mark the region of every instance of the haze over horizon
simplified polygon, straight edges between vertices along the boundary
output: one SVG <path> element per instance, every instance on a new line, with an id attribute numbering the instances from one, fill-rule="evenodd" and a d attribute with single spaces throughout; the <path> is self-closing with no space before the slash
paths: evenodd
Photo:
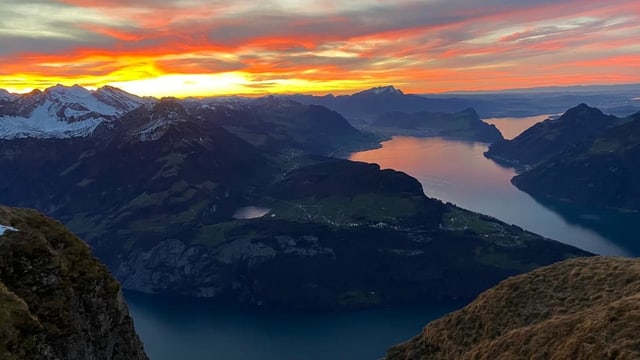
<path id="1" fill-rule="evenodd" d="M 60 84 L 69 85 L 78 84 L 90 88 L 112 85 L 139 95 L 163 96 L 256 95 L 271 93 L 350 93 L 370 87 L 392 84 L 408 93 L 432 93 L 452 91 L 472 91 L 557 86 L 640 83 L 640 44 L 640 4 L 633 1 L 528 1 L 490 0 L 477 5 L 462 1 L 358 1 L 352 2 L 276 0 L 257 3 L 246 1 L 167 0 L 156 1 L 143 0 L 3 0 L 0 11 L 5 15 L 0 25 L 0 87 L 17 93 Z"/>

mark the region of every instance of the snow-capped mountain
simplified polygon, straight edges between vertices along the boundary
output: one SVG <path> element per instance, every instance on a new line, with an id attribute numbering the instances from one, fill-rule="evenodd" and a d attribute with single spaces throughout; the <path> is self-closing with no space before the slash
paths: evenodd
<path id="1" fill-rule="evenodd" d="M 149 101 L 112 87 L 104 87 L 96 91 L 91 91 L 77 85 L 69 87 L 60 85 L 56 85 L 43 91 L 35 90 L 28 94 L 18 95 L 4 104 L 0 109 L 0 137 L 5 139 L 31 137 L 40 138 L 61 138 L 82 137 L 91 134 L 96 127 L 104 122 L 114 121 L 122 115 Z"/>
<path id="2" fill-rule="evenodd" d="M 15 97 L 16 96 L 3 89 L 0 89 L 0 101 L 10 101 L 14 99 Z"/>
<path id="3" fill-rule="evenodd" d="M 357 93 L 353 94 L 353 96 L 364 95 L 404 95 L 404 93 L 400 90 L 394 87 L 395 86 L 387 85 L 389 86 L 384 86 L 374 87 Z"/>

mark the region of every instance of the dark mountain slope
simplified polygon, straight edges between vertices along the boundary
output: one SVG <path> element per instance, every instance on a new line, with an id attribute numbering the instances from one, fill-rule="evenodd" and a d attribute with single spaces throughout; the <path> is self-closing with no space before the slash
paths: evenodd
<path id="1" fill-rule="evenodd" d="M 571 147 L 532 169 L 515 177 L 512 181 L 517 187 L 537 197 L 557 199 L 586 205 L 604 207 L 640 210 L 640 140 L 640 112 L 626 119 L 626 123 L 607 130 L 604 134 L 589 141 Z"/>
<path id="2" fill-rule="evenodd" d="M 479 141 L 492 143 L 503 140 L 501 133 L 494 125 L 489 125 L 481 120 L 473 108 L 469 108 L 453 113 L 437 113 L 424 111 L 410 114 L 398 112 L 383 114 L 366 127 L 372 131 L 390 135 L 429 136 L 440 136 L 473 141 Z"/>
<path id="3" fill-rule="evenodd" d="M 83 359 L 146 359 L 141 343 L 135 332 L 120 290 L 120 286 L 109 274 L 106 268 L 95 259 L 86 245 L 57 222 L 30 210 L 8 208 L 0 205 L 0 225 L 13 227 L 0 231 L 0 359 Z"/>
<path id="4" fill-rule="evenodd" d="M 222 103 L 191 107 L 190 111 L 193 115 L 203 119 L 205 123 L 211 123 L 221 126 L 257 147 L 266 151 L 283 153 L 291 150 L 320 155 L 332 155 L 337 154 L 344 155 L 357 150 L 378 147 L 380 138 L 371 134 L 364 133 L 356 129 L 341 115 L 322 106 L 314 105 L 304 105 L 286 98 L 275 96 L 269 96 L 239 105 L 235 104 Z"/>
<path id="5" fill-rule="evenodd" d="M 512 140 L 499 141 L 490 146 L 485 156 L 498 162 L 517 167 L 531 167 L 559 153 L 566 148 L 579 142 L 587 140 L 603 132 L 607 128 L 616 124 L 619 119 L 614 116 L 604 114 L 599 110 L 583 104 L 568 110 L 560 118 L 553 120 L 549 119 L 534 125 Z"/>
<path id="6" fill-rule="evenodd" d="M 430 98 L 418 95 L 406 94 L 392 86 L 382 86 L 362 91 L 351 95 L 345 95 L 335 96 L 331 95 L 323 96 L 295 95 L 290 97 L 305 104 L 315 104 L 325 106 L 340 113 L 359 124 L 366 123 L 382 114 L 393 112 L 413 113 L 422 111 L 441 112 L 453 112 L 460 111 L 471 106 L 471 102 L 465 99 L 453 98 Z"/>
<path id="7" fill-rule="evenodd" d="M 640 359 L 640 339 L 637 335 L 640 330 L 640 261 L 633 259 L 594 257 L 566 261 L 506 280 L 482 294 L 468 306 L 427 325 L 421 334 L 405 343 L 390 349 L 386 359 L 390 360 L 429 359 L 598 359 Z"/>

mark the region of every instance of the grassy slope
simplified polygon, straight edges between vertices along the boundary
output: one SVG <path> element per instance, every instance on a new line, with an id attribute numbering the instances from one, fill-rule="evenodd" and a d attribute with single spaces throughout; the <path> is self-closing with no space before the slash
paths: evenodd
<path id="1" fill-rule="evenodd" d="M 640 355 L 640 261 L 633 259 L 595 257 L 569 260 L 508 279 L 482 294 L 468 306 L 427 325 L 421 334 L 409 341 L 390 349 L 387 360 L 415 359 L 638 359 Z"/>

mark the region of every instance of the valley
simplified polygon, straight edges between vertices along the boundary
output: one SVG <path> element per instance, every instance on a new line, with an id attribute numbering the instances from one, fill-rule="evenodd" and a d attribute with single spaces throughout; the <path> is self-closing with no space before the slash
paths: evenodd
<path id="1" fill-rule="evenodd" d="M 515 189 L 508 181 L 515 173 L 481 156 L 488 144 L 471 141 L 490 128 L 492 141 L 504 141 L 496 127 L 484 124 L 472 109 L 451 114 L 417 113 L 409 116 L 382 114 L 378 119 L 354 128 L 341 114 L 318 105 L 304 105 L 289 98 L 269 97 L 258 99 L 140 100 L 140 106 L 119 116 L 102 119 L 90 132 L 41 137 L 38 133 L 6 132 L 0 143 L 0 164 L 10 175 L 0 179 L 1 201 L 13 205 L 35 207 L 57 217 L 87 241 L 134 298 L 152 307 L 155 299 L 184 296 L 206 298 L 204 306 L 231 311 L 241 317 L 247 311 L 279 312 L 285 316 L 292 311 L 349 311 L 335 317 L 336 325 L 349 318 L 352 311 L 366 309 L 376 324 L 388 318 L 376 309 L 417 306 L 434 318 L 442 314 L 432 309 L 451 309 L 459 307 L 504 278 L 572 257 L 599 254 L 629 255 L 638 251 L 635 245 L 582 225 L 575 225 Z M 393 333 L 414 333 L 418 322 L 401 322 Z M 451 120 L 460 132 L 438 137 Z M 475 126 L 485 129 L 473 135 L 464 129 Z M 165 336 L 184 331 L 169 325 Z M 42 100 L 45 107 L 53 99 L 51 94 Z M 116 97 L 137 100 L 133 95 L 120 94 Z M 372 95 L 389 96 L 388 88 Z M 402 137 L 408 131 L 423 138 Z M 53 101 L 62 105 L 71 95 Z M 400 121 L 399 125 L 386 125 L 392 118 Z M 350 155 L 350 161 L 329 156 Z M 138 293 L 156 294 L 148 299 Z M 393 341 L 390 333 L 385 348 Z M 160 346 L 164 341 L 150 340 Z"/>

